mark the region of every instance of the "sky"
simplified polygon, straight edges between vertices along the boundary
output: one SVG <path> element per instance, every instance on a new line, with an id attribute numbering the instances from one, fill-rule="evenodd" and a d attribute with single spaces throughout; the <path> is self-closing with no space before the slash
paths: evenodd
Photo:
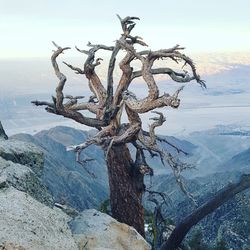
<path id="1" fill-rule="evenodd" d="M 88 41 L 114 46 L 114 41 L 120 37 L 121 29 L 116 13 L 123 17 L 128 16 L 138 16 L 141 20 L 137 24 L 132 34 L 141 36 L 151 49 L 169 48 L 177 44 L 186 47 L 185 54 L 194 59 L 199 73 L 207 83 L 208 88 L 205 92 L 197 84 L 193 83 L 186 87 L 181 95 L 182 105 L 178 110 L 163 109 L 168 119 L 168 124 L 159 132 L 172 134 L 207 129 L 217 125 L 235 123 L 250 126 L 250 111 L 249 107 L 250 89 L 250 0 L 211 0 L 207 1 L 195 0 L 176 0 L 138 1 L 132 0 L 120 1 L 108 0 L 104 1 L 64 0 L 0 0 L 0 118 L 9 134 L 42 130 L 46 126 L 55 126 L 61 121 L 63 125 L 70 120 L 48 114 L 41 108 L 37 117 L 38 109 L 30 104 L 31 100 L 42 98 L 50 99 L 55 90 L 57 80 L 50 63 L 50 57 L 54 48 L 50 41 L 54 41 L 62 47 L 69 46 L 74 48 L 58 58 L 62 71 L 67 75 L 68 79 L 65 89 L 66 94 L 81 93 L 88 96 L 88 87 L 86 79 L 74 73 L 60 62 L 64 60 L 73 65 L 81 67 L 83 60 L 83 56 L 74 49 L 75 45 L 84 50 Z M 166 82 L 166 76 L 157 76 L 161 93 L 173 93 L 173 89 Z M 108 58 L 100 54 L 104 61 L 96 70 L 101 79 L 105 84 Z M 144 83 L 131 85 L 131 90 L 141 94 L 140 98 L 147 94 L 147 88 Z M 120 72 L 118 66 L 114 71 L 116 83 L 119 81 Z"/>
<path id="2" fill-rule="evenodd" d="M 136 27 L 133 34 L 142 36 L 152 49 L 171 47 L 177 43 L 183 45 L 191 52 L 217 52 L 250 51 L 250 29 L 249 0 L 212 0 L 208 1 L 192 0 L 182 0 L 170 1 L 166 0 L 150 1 L 141 1 L 129 0 L 123 1 L 109 0 L 105 1 L 61 0 L 0 0 L 0 59 L 37 58 L 50 56 L 52 48 L 51 41 L 55 41 L 62 46 L 75 46 L 84 47 L 88 41 L 110 45 L 119 37 L 121 30 L 116 14 L 123 16 L 135 15 L 141 18 Z M 76 55 L 73 50 L 71 56 Z"/>

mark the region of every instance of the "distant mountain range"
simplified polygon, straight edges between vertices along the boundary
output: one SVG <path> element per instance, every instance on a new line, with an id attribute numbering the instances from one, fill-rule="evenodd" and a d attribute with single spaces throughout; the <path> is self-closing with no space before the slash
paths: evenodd
<path id="1" fill-rule="evenodd" d="M 234 156 L 229 160 L 222 164 L 219 168 L 222 171 L 231 171 L 235 169 L 240 170 L 238 171 L 250 172 L 250 148 L 248 148 L 248 149 Z"/>
<path id="2" fill-rule="evenodd" d="M 216 126 L 218 127 L 209 130 L 199 131 L 192 133 L 184 138 L 197 146 L 196 150 L 193 153 L 193 155 L 190 160 L 196 163 L 198 169 L 197 174 L 198 176 L 201 172 L 203 175 L 218 172 L 230 170 L 250 171 L 249 163 L 250 135 L 249 131 L 249 127 L 242 128 L 235 126 Z"/>

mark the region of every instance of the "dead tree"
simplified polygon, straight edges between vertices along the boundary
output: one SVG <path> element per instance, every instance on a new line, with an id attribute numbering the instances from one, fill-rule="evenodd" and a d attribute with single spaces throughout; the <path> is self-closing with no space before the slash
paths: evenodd
<path id="1" fill-rule="evenodd" d="M 153 50 L 136 50 L 134 45 L 148 47 L 141 37 L 130 35 L 139 17 L 129 17 L 122 18 L 118 16 L 122 29 L 122 34 L 113 46 L 88 43 L 88 50 L 83 50 L 76 47 L 78 51 L 86 56 L 83 68 L 75 67 L 68 63 L 63 62 L 77 74 L 84 75 L 88 79 L 90 91 L 94 94 L 85 102 L 80 101 L 82 96 L 72 96 L 64 94 L 64 89 L 67 79 L 64 73 L 62 73 L 57 62 L 57 57 L 70 48 L 59 46 L 53 42 L 56 48 L 51 58 L 52 65 L 59 82 L 51 102 L 43 101 L 33 101 L 33 104 L 46 106 L 46 111 L 50 113 L 63 116 L 98 130 L 95 136 L 79 145 L 68 147 L 68 150 L 74 150 L 78 156 L 84 149 L 93 144 L 101 146 L 105 152 L 108 170 L 112 216 L 118 220 L 134 227 L 144 237 L 144 210 L 142 204 L 142 196 L 145 189 L 143 179 L 146 174 L 152 175 L 153 171 L 146 162 L 144 152 L 148 151 L 152 157 L 160 156 L 162 163 L 167 162 L 171 168 L 181 189 L 192 199 L 191 195 L 186 190 L 181 178 L 181 171 L 190 167 L 177 161 L 170 153 L 165 151 L 157 145 L 157 141 L 165 141 L 155 135 L 155 128 L 162 125 L 165 121 L 165 117 L 154 109 L 166 107 L 177 109 L 180 104 L 179 93 L 183 88 L 183 84 L 194 80 L 204 88 L 204 83 L 196 72 L 196 68 L 192 60 L 181 52 L 185 49 L 178 45 L 168 49 Z M 95 69 L 103 59 L 95 57 L 96 52 L 101 50 L 110 51 L 111 55 L 109 60 L 106 87 L 96 73 Z M 154 75 L 164 74 L 174 81 L 180 83 L 180 87 L 172 94 L 166 93 L 160 94 Z M 146 98 L 140 99 L 133 93 L 128 90 L 134 79 L 142 77 L 147 85 L 148 91 Z M 148 132 L 143 130 L 140 114 L 152 111 L 158 115 L 153 120 Z M 113 72 L 117 61 L 119 51 L 124 51 L 125 55 L 119 63 L 122 74 L 115 89 Z M 163 60 L 167 63 L 170 61 L 181 65 L 180 70 L 176 71 L 169 67 L 154 68 L 156 60 Z M 136 149 L 136 159 L 132 159 L 130 152 L 127 146 L 130 142 Z M 141 65 L 141 70 L 134 70 L 131 65 L 132 61 L 138 61 Z M 127 123 L 121 123 L 121 116 L 124 111 L 129 119 Z M 88 111 L 94 115 L 86 117 L 81 111 Z M 172 145 L 180 154 L 184 152 Z"/>

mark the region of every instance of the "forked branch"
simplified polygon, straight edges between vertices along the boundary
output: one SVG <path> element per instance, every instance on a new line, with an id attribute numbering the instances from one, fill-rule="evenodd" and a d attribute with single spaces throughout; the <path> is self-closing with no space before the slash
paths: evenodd
<path id="1" fill-rule="evenodd" d="M 97 107 L 92 103 L 87 103 L 77 104 L 77 99 L 80 99 L 75 97 L 75 101 L 71 102 L 63 103 L 64 99 L 65 99 L 63 91 L 65 84 L 67 80 L 66 76 L 61 72 L 57 62 L 57 57 L 61 54 L 66 50 L 70 49 L 70 47 L 63 48 L 59 46 L 53 41 L 54 46 L 58 49 L 53 52 L 51 60 L 55 73 L 59 80 L 56 90 L 56 97 L 52 97 L 52 102 L 42 101 L 32 101 L 33 104 L 37 106 L 47 106 L 46 111 L 54 114 L 61 115 L 65 117 L 70 118 L 80 123 L 88 126 L 93 127 L 99 128 L 105 125 L 103 121 L 99 119 L 94 118 L 86 117 L 76 110 L 87 110 L 93 113 L 97 113 Z"/>

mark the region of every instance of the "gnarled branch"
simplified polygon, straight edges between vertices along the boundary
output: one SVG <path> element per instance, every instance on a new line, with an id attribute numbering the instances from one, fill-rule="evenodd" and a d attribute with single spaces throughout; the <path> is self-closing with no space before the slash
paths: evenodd
<path id="1" fill-rule="evenodd" d="M 123 98 L 125 103 L 129 108 L 135 112 L 140 113 L 145 113 L 154 109 L 163 107 L 168 106 L 174 108 L 178 108 L 180 104 L 180 100 L 178 97 L 178 95 L 183 88 L 184 87 L 180 87 L 171 97 L 169 94 L 165 93 L 161 96 L 155 99 L 151 100 L 151 99 L 147 97 L 141 100 L 136 99 L 136 95 L 129 91 L 124 91 L 123 94 Z"/>
<path id="2" fill-rule="evenodd" d="M 63 94 L 63 90 L 65 83 L 67 80 L 66 76 L 61 72 L 57 63 L 56 58 L 64 51 L 70 49 L 70 47 L 60 48 L 62 47 L 58 46 L 55 42 L 52 42 L 57 48 L 56 52 L 55 50 L 51 58 L 52 65 L 54 69 L 55 73 L 59 80 L 58 87 L 57 85 L 56 92 L 56 106 L 57 110 L 59 110 L 63 109 L 63 101 L 64 97 Z"/>
<path id="3" fill-rule="evenodd" d="M 91 118 L 83 116 L 82 114 L 76 111 L 80 109 L 71 109 L 72 105 L 73 106 L 77 104 L 71 105 L 70 106 L 68 102 L 65 106 L 63 103 L 64 99 L 63 89 L 67 79 L 65 75 L 60 71 L 58 64 L 56 60 L 58 56 L 64 52 L 66 50 L 71 49 L 68 47 L 63 48 L 59 46 L 54 42 L 53 43 L 54 45 L 57 49 L 53 54 L 51 58 L 52 65 L 54 69 L 55 73 L 59 80 L 59 82 L 56 89 L 56 97 L 52 97 L 53 103 L 51 103 L 43 101 L 32 101 L 33 104 L 37 106 L 47 106 L 46 108 L 47 112 L 55 114 L 64 116 L 65 117 L 70 118 L 82 124 L 92 127 L 96 127 L 98 128 L 105 125 L 105 123 L 101 120 L 95 118 Z M 92 105 L 88 104 L 89 105 L 85 104 L 83 108 L 95 113 L 93 106 L 93 103 Z"/>

